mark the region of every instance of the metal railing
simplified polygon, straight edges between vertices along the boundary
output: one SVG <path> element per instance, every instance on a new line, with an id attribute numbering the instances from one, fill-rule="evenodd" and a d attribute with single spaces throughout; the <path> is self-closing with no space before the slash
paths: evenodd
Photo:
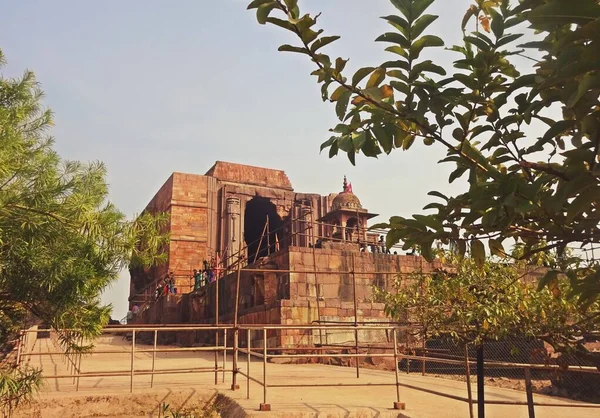
<path id="1" fill-rule="evenodd" d="M 146 326 L 134 327 L 118 326 L 105 328 L 103 334 L 131 334 L 131 347 L 127 350 L 93 350 L 88 353 L 67 353 L 54 331 L 48 330 L 25 330 L 20 334 L 24 340 L 29 333 L 50 332 L 51 345 L 57 350 L 48 352 L 21 349 L 18 361 L 37 356 L 62 356 L 68 373 L 43 375 L 47 379 L 71 379 L 78 392 L 80 378 L 103 377 L 129 377 L 129 391 L 134 392 L 135 376 L 150 376 L 150 387 L 154 387 L 154 376 L 187 373 L 214 373 L 214 384 L 225 383 L 227 375 L 231 374 L 232 390 L 239 390 L 238 375 L 246 379 L 246 396 L 249 400 L 251 382 L 262 386 L 262 401 L 259 406 L 260 411 L 272 410 L 269 401 L 269 389 L 280 388 L 325 387 L 369 387 L 390 386 L 395 387 L 396 396 L 392 406 L 396 409 L 405 409 L 405 404 L 401 394 L 402 387 L 468 403 L 469 415 L 473 418 L 473 405 L 478 401 L 472 390 L 470 369 L 476 365 L 470 360 L 466 351 L 463 359 L 444 358 L 432 356 L 436 350 L 423 350 L 420 355 L 402 353 L 398 333 L 410 327 L 391 325 L 350 325 L 323 324 L 319 325 L 242 325 L 235 327 L 231 325 L 211 326 Z M 358 367 L 361 360 L 368 357 L 394 359 L 394 373 L 382 380 L 327 383 L 281 381 L 269 373 L 270 359 L 287 359 L 291 361 L 307 359 L 324 359 L 333 357 L 352 359 Z M 522 369 L 525 382 L 526 401 L 485 399 L 487 405 L 528 406 L 529 417 L 535 417 L 535 407 L 600 408 L 600 404 L 535 401 L 532 386 L 532 372 L 576 373 L 600 375 L 596 368 L 579 366 L 566 367 L 557 365 L 516 363 L 497 361 L 489 361 L 484 363 L 487 370 L 502 369 Z M 312 345 L 310 341 L 305 345 L 282 346 L 269 344 L 269 339 L 274 337 L 277 342 L 289 330 L 301 331 L 316 341 L 318 331 L 343 331 L 354 332 L 379 330 L 391 334 L 391 345 L 377 347 L 386 352 L 374 353 L 355 351 L 355 346 L 339 344 Z M 464 367 L 466 380 L 465 397 L 433 389 L 434 385 L 420 385 L 404 381 L 400 377 L 402 361 L 418 361 L 424 363 L 436 363 L 457 367 Z M 156 369 L 156 353 L 167 353 L 185 352 L 214 352 L 214 365 L 210 367 Z M 189 333 L 204 332 L 214 335 L 215 344 L 196 347 L 158 347 L 158 337 L 161 332 Z M 81 368 L 83 357 L 96 354 L 126 355 L 130 357 L 129 368 L 125 370 L 104 370 L 85 373 Z M 136 368 L 136 355 L 141 353 L 152 354 L 151 369 Z M 136 337 L 149 332 L 153 337 L 152 348 L 140 347 Z M 262 373 L 251 373 L 252 358 L 262 361 Z M 246 355 L 245 371 L 239 364 L 238 354 Z M 228 334 L 233 337 L 233 344 L 228 345 Z M 227 363 L 227 353 L 232 355 L 232 363 Z M 218 344 L 219 333 L 222 337 L 223 344 Z M 238 339 L 240 331 L 245 338 Z M 245 341 L 245 347 L 241 346 L 240 341 Z"/>

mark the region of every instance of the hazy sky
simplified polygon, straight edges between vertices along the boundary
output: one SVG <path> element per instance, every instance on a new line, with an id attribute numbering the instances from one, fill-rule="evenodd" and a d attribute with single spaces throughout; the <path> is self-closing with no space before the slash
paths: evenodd
<path id="1" fill-rule="evenodd" d="M 282 29 L 257 24 L 254 13 L 245 9 L 250 0 L 130 0 L 126 1 L 26 0 L 5 3 L 0 21 L 0 45 L 9 63 L 3 73 L 16 76 L 26 68 L 34 70 L 46 94 L 45 102 L 55 113 L 56 148 L 65 159 L 100 160 L 107 164 L 112 200 L 128 215 L 139 213 L 173 171 L 203 174 L 217 160 L 284 169 L 297 191 L 327 194 L 341 190 L 342 176 L 346 173 L 363 205 L 385 220 L 393 214 L 408 215 L 419 211 L 429 200 L 426 194 L 431 190 L 448 191 L 447 178 L 451 165 L 434 165 L 443 155 L 443 149 L 416 143 L 408 154 L 400 151 L 375 159 L 357 158 L 357 167 L 352 167 L 344 155 L 329 161 L 326 154 L 319 155 L 319 145 L 329 137 L 328 129 L 337 123 L 332 104 L 322 103 L 316 79 L 310 75 L 314 65 L 303 55 L 276 52 L 279 45 L 296 41 Z M 342 39 L 326 49 L 333 56 L 351 58 L 347 69 L 376 65 L 393 57 L 383 51 L 387 44 L 372 42 L 378 35 L 392 28 L 378 17 L 396 12 L 388 0 L 300 0 L 303 11 L 323 12 L 319 22 L 329 35 L 342 35 Z M 431 30 L 442 37 L 449 47 L 460 39 L 460 21 L 471 0 L 438 0 L 429 12 L 440 15 Z M 129 277 L 127 273 L 104 294 L 104 300 L 115 305 L 114 318 L 125 316 Z M 428 56 L 449 70 L 457 55 L 439 48 Z"/>

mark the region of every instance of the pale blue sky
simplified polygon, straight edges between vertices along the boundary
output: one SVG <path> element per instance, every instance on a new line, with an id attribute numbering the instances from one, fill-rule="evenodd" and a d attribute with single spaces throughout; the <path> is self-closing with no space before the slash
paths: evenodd
<path id="1" fill-rule="evenodd" d="M 394 214 L 407 215 L 420 211 L 428 201 L 428 190 L 450 191 L 447 178 L 451 165 L 434 165 L 443 155 L 443 149 L 416 144 L 408 154 L 398 151 L 377 160 L 361 157 L 353 168 L 344 155 L 330 161 L 325 154 L 319 156 L 319 145 L 329 137 L 328 129 L 337 122 L 332 105 L 321 101 L 311 62 L 301 55 L 276 52 L 281 43 L 293 43 L 294 38 L 279 28 L 257 25 L 254 13 L 246 10 L 248 0 L 148 0 L 108 1 L 24 0 L 5 3 L 0 23 L 0 45 L 8 61 L 4 74 L 17 75 L 27 67 L 35 72 L 46 94 L 46 103 L 55 113 L 56 148 L 65 159 L 103 160 L 108 169 L 112 200 L 127 214 L 139 213 L 173 171 L 203 173 L 218 159 L 285 170 L 297 191 L 326 194 L 340 190 L 343 174 L 347 174 L 364 206 L 381 215 L 381 221 Z M 378 35 L 392 28 L 378 17 L 396 12 L 388 0 L 300 0 L 303 11 L 322 12 L 320 23 L 327 33 L 341 35 L 342 39 L 326 49 L 332 56 L 350 57 L 349 70 L 376 64 L 392 58 L 383 50 L 387 44 L 372 42 Z M 431 30 L 444 38 L 448 46 L 460 40 L 460 21 L 471 0 L 438 0 L 429 12 L 440 15 Z M 104 294 L 104 300 L 115 305 L 115 318 L 125 315 L 128 290 L 127 273 Z M 428 56 L 449 70 L 456 54 L 438 49 Z"/>

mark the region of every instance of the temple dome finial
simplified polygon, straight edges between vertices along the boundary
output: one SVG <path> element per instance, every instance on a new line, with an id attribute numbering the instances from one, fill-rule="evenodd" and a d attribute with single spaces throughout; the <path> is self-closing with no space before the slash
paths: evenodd
<path id="1" fill-rule="evenodd" d="M 362 209 L 362 206 L 357 196 L 353 193 L 351 184 L 347 183 L 347 178 L 344 174 L 343 191 L 338 194 L 333 200 L 332 205 L 332 210 L 343 209 L 348 209 L 353 210 Z"/>

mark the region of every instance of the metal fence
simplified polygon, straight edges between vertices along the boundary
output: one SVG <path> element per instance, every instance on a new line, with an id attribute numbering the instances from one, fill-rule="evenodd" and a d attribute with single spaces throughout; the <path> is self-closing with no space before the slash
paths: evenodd
<path id="1" fill-rule="evenodd" d="M 269 399 L 269 389 L 278 388 L 322 387 L 364 387 L 387 386 L 395 387 L 396 397 L 389 402 L 396 409 L 404 409 L 401 387 L 465 402 L 471 417 L 477 400 L 472 387 L 473 370 L 476 366 L 472 350 L 468 347 L 450 349 L 428 344 L 419 348 L 417 343 L 399 342 L 399 335 L 406 331 L 405 327 L 386 325 L 341 325 L 323 324 L 285 326 L 281 325 L 199 326 L 153 326 L 133 327 L 121 326 L 105 328 L 103 335 L 118 335 L 131 340 L 131 345 L 128 350 L 93 350 L 87 354 L 68 352 L 53 330 L 26 330 L 21 333 L 21 338 L 30 342 L 39 335 L 48 332 L 53 349 L 48 351 L 33 350 L 30 344 L 21 343 L 18 361 L 23 362 L 36 356 L 61 356 L 69 372 L 60 374 L 44 374 L 45 379 L 70 379 L 78 392 L 80 379 L 95 377 L 128 377 L 130 393 L 134 391 L 134 382 L 138 376 L 150 376 L 150 387 L 154 387 L 154 376 L 187 373 L 214 373 L 214 384 L 224 383 L 230 375 L 232 390 L 239 390 L 238 378 L 246 378 L 246 397 L 250 399 L 251 381 L 262 387 L 262 401 L 259 407 L 261 411 L 271 410 Z M 508 376 L 512 379 L 522 381 L 527 401 L 485 399 L 485 404 L 518 405 L 528 405 L 530 418 L 535 416 L 535 406 L 563 407 L 600 408 L 600 404 L 594 404 L 534 401 L 533 381 L 560 376 L 571 375 L 581 379 L 589 378 L 600 379 L 600 373 L 595 367 L 522 362 L 499 361 L 488 358 L 484 365 L 488 379 Z M 286 359 L 291 362 L 299 363 L 307 359 L 325 362 L 333 358 L 349 360 L 356 369 L 356 378 L 360 376 L 362 363 L 367 359 L 387 359 L 392 362 L 393 373 L 383 380 L 371 381 L 347 381 L 336 383 L 294 382 L 284 381 L 269 373 L 270 363 L 275 359 Z M 328 345 L 281 347 L 269 342 L 278 339 L 273 337 L 290 330 L 296 330 L 315 336 L 321 331 L 326 332 L 338 331 L 355 332 L 377 330 L 386 332 L 390 337 L 390 344 L 377 346 L 377 352 L 370 351 L 368 345 Z M 179 352 L 214 353 L 214 364 L 209 367 L 197 367 L 156 369 L 157 353 L 178 353 Z M 416 373 L 430 375 L 460 377 L 465 383 L 463 397 L 434 389 L 435 385 L 418 385 L 400 379 L 401 373 Z M 158 342 L 159 333 L 209 333 L 214 342 L 200 347 L 159 347 Z M 112 356 L 126 356 L 130 359 L 128 369 L 84 372 L 81 366 L 85 355 L 108 354 Z M 136 365 L 135 353 L 151 353 L 151 368 L 141 368 Z M 250 367 L 254 358 L 262 363 L 262 371 L 253 373 Z M 239 355 L 245 356 L 245 367 L 240 367 Z M 153 348 L 147 348 L 150 340 Z M 228 353 L 232 361 L 227 363 Z"/>

